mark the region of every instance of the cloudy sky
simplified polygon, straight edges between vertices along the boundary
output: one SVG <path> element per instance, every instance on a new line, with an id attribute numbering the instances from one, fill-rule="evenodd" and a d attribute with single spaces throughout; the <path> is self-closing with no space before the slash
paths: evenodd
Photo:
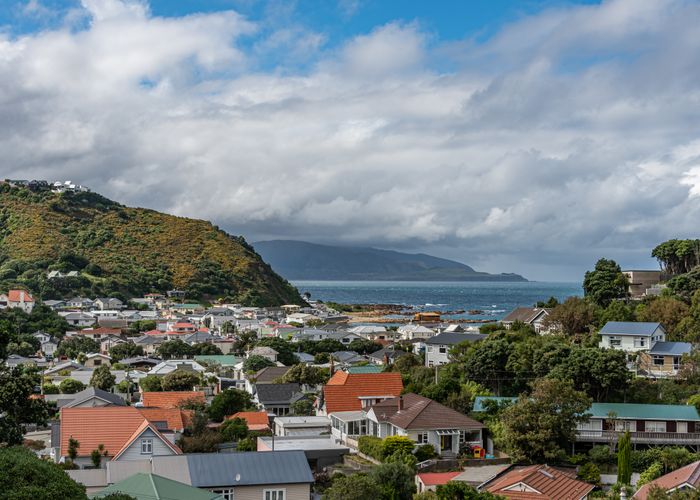
<path id="1" fill-rule="evenodd" d="M 534 280 L 575 280 L 601 256 L 616 258 L 624 267 L 654 267 L 648 252 L 659 242 L 672 237 L 698 237 L 700 211 L 700 2 L 688 0 L 618 0 L 591 2 L 489 0 L 465 2 L 329 0 L 287 2 L 254 0 L 16 0 L 3 0 L 0 15 L 0 177 L 74 180 L 121 202 L 209 220 L 252 241 L 283 238 L 428 252 L 462 261 L 482 270 L 519 272 Z"/>

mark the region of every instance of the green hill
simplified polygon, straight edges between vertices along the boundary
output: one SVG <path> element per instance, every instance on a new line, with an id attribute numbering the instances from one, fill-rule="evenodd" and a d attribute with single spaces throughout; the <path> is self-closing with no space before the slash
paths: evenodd
<path id="1" fill-rule="evenodd" d="M 126 207 L 94 193 L 53 193 L 47 190 L 37 191 L 0 184 L 0 290 L 13 286 L 25 286 L 45 300 L 63 298 L 75 295 L 133 297 L 152 292 L 164 292 L 173 288 L 185 290 L 189 299 L 208 300 L 223 297 L 243 304 L 260 306 L 303 302 L 296 289 L 272 270 L 243 238 L 232 236 L 205 221 L 178 217 L 146 209 Z M 52 270 L 81 272 L 78 277 L 49 279 L 46 274 Z"/>

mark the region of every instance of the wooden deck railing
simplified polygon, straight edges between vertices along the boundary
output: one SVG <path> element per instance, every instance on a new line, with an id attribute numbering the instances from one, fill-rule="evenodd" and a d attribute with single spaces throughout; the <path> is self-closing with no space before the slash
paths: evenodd
<path id="1" fill-rule="evenodd" d="M 630 432 L 632 442 L 661 444 L 664 443 L 687 444 L 700 444 L 700 433 L 651 432 L 636 432 Z M 624 431 L 607 431 L 585 430 L 577 430 L 576 440 L 580 442 L 605 442 L 617 439 Z"/>

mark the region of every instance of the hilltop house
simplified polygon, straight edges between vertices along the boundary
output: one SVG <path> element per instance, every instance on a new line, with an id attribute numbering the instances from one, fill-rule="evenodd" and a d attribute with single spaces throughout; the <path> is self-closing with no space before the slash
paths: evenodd
<path id="1" fill-rule="evenodd" d="M 10 290 L 5 294 L 0 294 L 0 309 L 11 308 L 18 308 L 27 313 L 31 313 L 35 303 L 34 299 L 28 291 L 22 290 Z"/>
<path id="2" fill-rule="evenodd" d="M 658 378 L 675 377 L 679 372 L 683 355 L 691 354 L 692 348 L 692 344 L 684 342 L 655 342 L 649 351 L 640 353 L 638 362 L 639 370 L 639 375 L 646 375 Z"/>
<path id="3" fill-rule="evenodd" d="M 611 321 L 606 323 L 599 333 L 601 337 L 599 347 L 622 350 L 629 353 L 648 350 L 657 342 L 664 342 L 666 333 L 663 327 L 660 323 L 650 322 L 613 322 Z"/>
<path id="4" fill-rule="evenodd" d="M 549 333 L 556 330 L 552 325 L 545 326 L 545 320 L 549 315 L 549 309 L 541 308 L 518 307 L 505 316 L 501 322 L 507 329 L 510 329 L 515 322 L 518 321 L 530 326 L 532 326 L 537 333 Z"/>

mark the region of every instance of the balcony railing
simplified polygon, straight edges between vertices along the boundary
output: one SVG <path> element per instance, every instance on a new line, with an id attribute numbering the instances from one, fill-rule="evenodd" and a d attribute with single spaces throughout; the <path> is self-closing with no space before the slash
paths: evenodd
<path id="1" fill-rule="evenodd" d="M 700 444 L 700 433 L 653 432 L 630 432 L 632 442 L 650 444 L 663 444 L 667 443 L 676 444 Z M 577 430 L 576 441 L 583 442 L 606 442 L 617 439 L 624 431 Z"/>

